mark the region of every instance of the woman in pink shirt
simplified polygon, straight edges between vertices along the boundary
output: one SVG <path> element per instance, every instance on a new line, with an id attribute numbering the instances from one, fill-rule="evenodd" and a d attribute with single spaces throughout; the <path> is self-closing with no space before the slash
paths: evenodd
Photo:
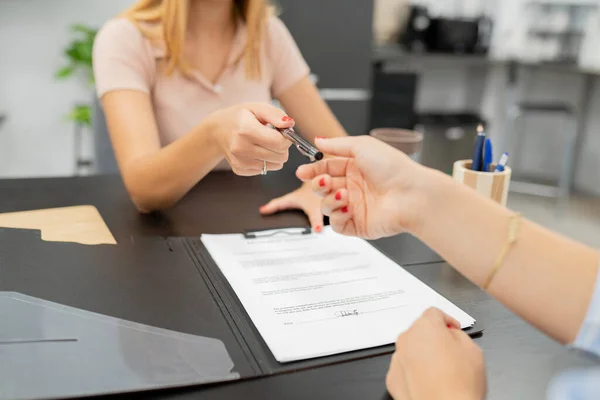
<path id="1" fill-rule="evenodd" d="M 287 113 L 271 105 L 272 98 L 276 98 L 290 115 L 294 117 L 307 140 L 314 141 L 318 133 L 330 137 L 347 135 L 321 97 L 309 77 L 309 69 L 289 32 L 281 21 L 274 16 L 267 0 L 140 0 L 118 18 L 107 22 L 97 36 L 94 48 L 94 71 L 98 95 L 101 99 L 115 153 L 125 184 L 134 203 L 142 213 L 172 206 L 213 169 L 231 168 L 238 175 L 247 176 L 260 175 L 265 164 L 269 171 L 281 169 L 287 160 L 290 142 L 267 124 L 280 128 L 293 126 L 295 122 Z M 297 190 L 270 202 L 259 210 L 266 215 L 286 209 L 302 209 L 308 216 L 314 229 L 320 232 L 323 224 L 320 201 L 307 184 Z"/>

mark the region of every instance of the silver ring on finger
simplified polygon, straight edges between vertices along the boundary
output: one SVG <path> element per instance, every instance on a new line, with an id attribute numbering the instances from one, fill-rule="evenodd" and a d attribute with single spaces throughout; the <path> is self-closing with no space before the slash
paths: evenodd
<path id="1" fill-rule="evenodd" d="M 266 161 L 263 160 L 263 168 L 261 174 L 262 176 L 267 175 L 267 165 Z"/>

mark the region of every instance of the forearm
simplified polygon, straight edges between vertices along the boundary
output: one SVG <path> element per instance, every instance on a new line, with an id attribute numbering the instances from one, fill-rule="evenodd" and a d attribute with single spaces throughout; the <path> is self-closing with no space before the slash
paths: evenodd
<path id="1" fill-rule="evenodd" d="M 555 234 L 523 219 L 517 240 L 509 251 L 500 269 L 489 287 L 489 293 L 520 316 L 547 334 L 564 343 L 570 343 L 574 340 L 584 318 L 592 295 L 598 270 L 599 255 L 597 251 Z M 457 184 L 450 178 L 440 173 L 427 170 L 427 187 L 422 189 L 426 193 L 421 212 L 423 219 L 415 234 L 464 275 L 478 285 L 483 285 L 508 239 L 508 228 L 511 212 L 488 199 L 482 197 L 470 188 Z"/>
<path id="2" fill-rule="evenodd" d="M 347 136 L 346 131 L 337 119 L 327 104 L 320 95 L 315 85 L 306 77 L 285 92 L 279 99 L 286 111 L 295 119 L 297 127 L 302 133 L 306 139 L 313 143 L 317 136 L 326 137 L 330 138 Z"/>
<path id="3" fill-rule="evenodd" d="M 213 128 L 208 124 L 201 124 L 182 138 L 161 149 L 157 152 L 134 161 L 124 168 L 123 173 L 125 184 L 136 207 L 142 212 L 148 212 L 168 208 L 175 204 L 194 186 L 203 178 L 223 159 L 223 155 L 216 143 L 210 139 L 209 130 Z"/>
<path id="4" fill-rule="evenodd" d="M 297 122 L 298 127 L 305 137 L 313 144 L 315 140 L 318 136 L 330 138 L 347 136 L 347 133 L 324 100 L 318 95 L 312 104 L 294 113 L 293 115 Z"/>

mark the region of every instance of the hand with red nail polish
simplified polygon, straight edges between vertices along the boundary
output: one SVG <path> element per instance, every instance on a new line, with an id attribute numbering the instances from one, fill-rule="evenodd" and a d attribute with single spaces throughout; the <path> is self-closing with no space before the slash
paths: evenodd
<path id="1" fill-rule="evenodd" d="M 309 182 L 305 182 L 306 187 L 310 188 L 315 194 L 321 197 L 325 197 L 330 193 L 332 181 L 330 177 L 326 176 L 320 176 Z"/>
<path id="2" fill-rule="evenodd" d="M 433 173 L 413 161 L 407 156 L 381 141 L 366 136 L 362 137 L 331 138 L 324 140 L 316 140 L 316 146 L 325 154 L 329 154 L 330 158 L 316 163 L 303 165 L 297 171 L 297 177 L 306 182 L 312 181 L 315 193 L 324 197 L 322 208 L 324 215 L 329 216 L 333 230 L 344 235 L 357 236 L 367 239 L 376 239 L 395 235 L 404 231 L 412 233 L 421 225 L 422 215 L 419 211 L 422 206 L 422 193 L 416 189 L 423 182 L 430 181 L 426 175 Z"/>
<path id="3" fill-rule="evenodd" d="M 461 330 L 458 322 L 437 309 L 432 308 L 426 311 L 409 329 L 399 336 L 386 379 L 387 390 L 394 399 L 425 400 L 441 399 L 484 400 L 487 390 L 484 359 L 481 350 L 466 333 Z"/>
<path id="4" fill-rule="evenodd" d="M 279 171 L 288 160 L 291 143 L 276 130 L 266 125 L 270 125 L 279 128 L 289 128 L 294 126 L 294 120 L 288 116 L 280 109 L 268 104 L 256 103 L 248 103 L 221 109 L 208 116 L 204 124 L 209 127 L 211 142 L 218 149 L 237 175 L 244 176 L 261 175 L 266 161 L 267 171 Z"/>

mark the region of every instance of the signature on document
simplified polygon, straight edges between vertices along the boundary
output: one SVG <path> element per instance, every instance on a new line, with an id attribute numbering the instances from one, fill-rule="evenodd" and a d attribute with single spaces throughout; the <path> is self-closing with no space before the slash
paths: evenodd
<path id="1" fill-rule="evenodd" d="M 358 310 L 354 309 L 356 310 L 351 310 L 339 311 L 335 312 L 335 316 L 338 317 L 346 317 L 357 316 L 359 315 Z"/>

